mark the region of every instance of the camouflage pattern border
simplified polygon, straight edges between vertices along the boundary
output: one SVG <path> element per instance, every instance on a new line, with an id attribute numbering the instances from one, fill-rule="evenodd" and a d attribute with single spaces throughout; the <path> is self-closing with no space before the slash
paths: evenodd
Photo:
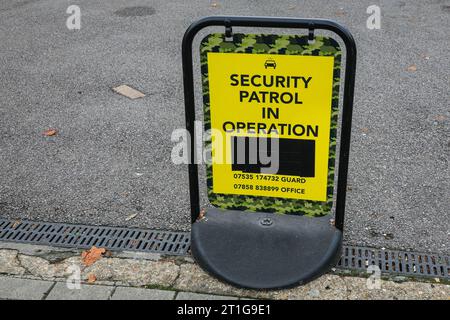
<path id="1" fill-rule="evenodd" d="M 309 44 L 307 36 L 258 34 L 234 34 L 233 39 L 228 41 L 223 33 L 217 33 L 206 36 L 202 41 L 200 47 L 204 113 L 204 126 L 206 131 L 211 128 L 210 117 L 210 107 L 207 56 L 208 52 L 236 53 L 249 54 L 272 54 L 295 55 L 324 56 L 334 56 L 333 88 L 331 106 L 330 142 L 328 172 L 327 202 L 269 197 L 261 197 L 245 195 L 217 194 L 213 192 L 212 165 L 208 164 L 206 169 L 207 177 L 208 199 L 213 206 L 221 209 L 279 213 L 284 214 L 304 215 L 314 217 L 324 216 L 330 214 L 333 203 L 333 197 L 336 155 L 336 137 L 339 108 L 339 94 L 341 59 L 341 50 L 339 44 L 333 38 L 322 36 L 315 36 L 315 41 Z M 205 142 L 205 148 L 211 149 L 211 139 Z"/>

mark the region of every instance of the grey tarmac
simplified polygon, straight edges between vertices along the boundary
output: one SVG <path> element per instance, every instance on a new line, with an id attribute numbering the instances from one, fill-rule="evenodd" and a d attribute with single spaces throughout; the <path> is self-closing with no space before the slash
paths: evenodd
<path id="1" fill-rule="evenodd" d="M 448 54 L 450 20 L 447 0 L 379 1 L 382 17 L 380 31 L 366 28 L 367 8 L 374 1 L 268 1 L 218 1 L 213 7 L 208 0 L 181 1 L 143 0 L 77 1 L 82 15 L 80 31 L 66 29 L 68 2 L 47 0 L 24 1 L 4 0 L 0 5 L 0 216 L 6 218 L 180 230 L 190 230 L 187 167 L 172 164 L 170 156 L 173 145 L 170 138 L 173 130 L 184 126 L 184 113 L 181 62 L 181 41 L 184 32 L 191 22 L 203 16 L 223 14 L 328 18 L 342 23 L 354 34 L 358 48 L 358 62 L 350 163 L 345 242 L 352 244 L 448 254 L 450 242 L 450 112 L 448 94 L 450 58 Z M 112 88 L 126 84 L 145 94 L 143 98 L 131 100 L 113 92 Z M 51 128 L 58 130 L 56 135 L 46 138 L 42 132 Z"/>

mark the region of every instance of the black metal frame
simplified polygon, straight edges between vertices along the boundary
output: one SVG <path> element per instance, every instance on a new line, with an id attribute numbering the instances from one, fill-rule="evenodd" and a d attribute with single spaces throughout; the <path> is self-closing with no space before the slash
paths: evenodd
<path id="1" fill-rule="evenodd" d="M 198 168 L 196 163 L 195 126 L 195 104 L 192 47 L 193 40 L 199 31 L 207 27 L 216 26 L 222 26 L 230 30 L 231 27 L 289 28 L 306 29 L 310 31 L 315 29 L 326 30 L 336 33 L 344 42 L 346 49 L 346 60 L 342 117 L 341 124 L 340 151 L 338 169 L 337 193 L 336 202 L 335 227 L 343 231 L 347 182 L 353 101 L 356 64 L 356 46 L 352 35 L 346 28 L 331 20 L 264 17 L 215 16 L 211 16 L 199 20 L 190 25 L 185 33 L 182 44 L 182 55 L 184 90 L 186 126 L 191 138 L 189 150 L 189 178 L 191 213 L 191 222 L 194 223 L 197 219 L 200 212 L 199 197 Z"/>

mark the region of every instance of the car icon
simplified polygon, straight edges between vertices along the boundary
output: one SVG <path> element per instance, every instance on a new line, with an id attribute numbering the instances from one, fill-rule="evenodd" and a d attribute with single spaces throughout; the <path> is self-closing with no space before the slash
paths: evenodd
<path id="1" fill-rule="evenodd" d="M 276 62 L 273 60 L 266 60 L 264 65 L 266 70 L 268 68 L 270 68 L 268 67 L 275 69 L 276 69 Z"/>

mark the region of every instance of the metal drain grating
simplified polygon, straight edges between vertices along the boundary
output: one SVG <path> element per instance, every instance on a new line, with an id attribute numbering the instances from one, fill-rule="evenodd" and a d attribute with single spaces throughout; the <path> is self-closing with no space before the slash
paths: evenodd
<path id="1" fill-rule="evenodd" d="M 111 250 L 148 252 L 172 255 L 186 255 L 190 247 L 190 233 L 118 227 L 110 227 L 24 221 L 13 221 L 0 218 L 0 241 L 14 242 L 72 248 L 88 249 L 94 246 L 101 247 Z M 450 257 L 421 253 L 379 249 L 364 247 L 344 245 L 341 259 L 336 268 L 366 272 L 369 265 L 377 265 L 382 273 L 411 276 L 449 279 L 450 269 Z"/>
<path id="2" fill-rule="evenodd" d="M 4 241 L 74 248 L 87 249 L 93 246 L 102 247 L 111 250 L 148 252 L 173 255 L 185 255 L 189 249 L 190 243 L 190 234 L 185 232 L 176 232 L 142 229 L 78 225 L 58 223 L 48 223 L 25 221 L 11 221 L 0 218 L 0 241 Z"/>
<path id="3" fill-rule="evenodd" d="M 442 256 L 422 253 L 401 251 L 376 249 L 372 248 L 352 246 L 343 246 L 343 255 L 337 266 L 337 268 L 358 270 L 365 272 L 370 265 L 377 265 L 382 273 L 422 277 L 428 277 L 449 279 L 450 269 L 450 260 L 449 256 Z"/>

